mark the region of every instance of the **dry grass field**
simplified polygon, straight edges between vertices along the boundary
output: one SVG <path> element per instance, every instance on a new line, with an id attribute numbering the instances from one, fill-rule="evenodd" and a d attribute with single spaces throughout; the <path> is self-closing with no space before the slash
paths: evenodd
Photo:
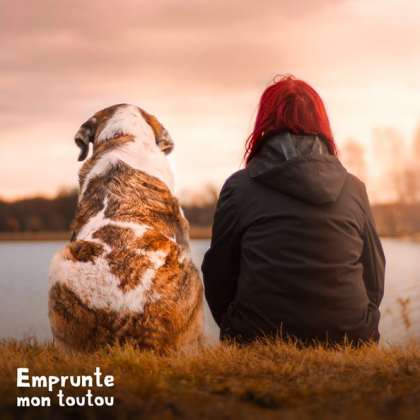
<path id="1" fill-rule="evenodd" d="M 88 355 L 64 353 L 51 343 L 40 343 L 33 339 L 25 341 L 3 341 L 0 345 L 0 419 L 109 419 L 251 419 L 359 419 L 418 419 L 420 411 L 420 343 L 413 342 L 405 346 L 368 346 L 357 349 L 346 347 L 326 348 L 321 346 L 314 348 L 304 348 L 278 341 L 256 343 L 248 347 L 233 345 L 210 344 L 198 351 L 161 356 L 148 352 L 143 352 L 129 345 L 110 347 Z M 31 375 L 92 375 L 98 365 L 104 375 L 114 375 L 116 385 L 112 388 L 92 388 L 93 395 L 115 396 L 114 407 L 86 407 L 80 408 L 60 407 L 54 392 L 50 393 L 44 388 L 16 388 L 17 367 L 28 367 Z M 17 408 L 17 397 L 51 395 L 51 407 Z M 87 388 L 65 387 L 65 396 L 81 396 L 86 394 Z"/>

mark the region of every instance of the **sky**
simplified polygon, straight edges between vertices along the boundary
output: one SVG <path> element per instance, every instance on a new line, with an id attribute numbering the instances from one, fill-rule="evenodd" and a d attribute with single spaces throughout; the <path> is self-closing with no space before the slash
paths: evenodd
<path id="1" fill-rule="evenodd" d="M 420 2 L 416 0 L 231 0 L 160 0 L 146 1 L 122 0 L 111 2 L 95 0 L 0 0 L 0 198 L 9 199 L 42 194 L 52 196 L 60 189 L 76 186 L 81 163 L 77 161 L 78 149 L 72 140 L 80 125 L 99 110 L 117 103 L 134 103 L 157 117 L 170 133 L 176 145 L 171 158 L 176 175 L 176 193 L 184 197 L 214 184 L 218 189 L 228 176 L 240 168 L 246 138 L 250 133 L 260 95 L 276 74 L 292 74 L 313 86 L 324 101 L 339 150 L 350 138 L 356 141 L 367 151 L 368 173 L 365 180 L 372 191 L 379 188 L 375 180 L 381 173 L 381 160 L 375 151 L 385 130 L 394 130 L 405 151 L 409 146 L 420 120 L 420 29 Z"/>

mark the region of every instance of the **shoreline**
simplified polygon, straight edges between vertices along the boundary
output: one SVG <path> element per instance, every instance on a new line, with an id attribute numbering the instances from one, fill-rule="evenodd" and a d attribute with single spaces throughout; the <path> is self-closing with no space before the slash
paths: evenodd
<path id="1" fill-rule="evenodd" d="M 0 242 L 31 242 L 62 241 L 70 241 L 70 231 L 43 231 L 41 232 L 0 232 Z M 211 227 L 190 226 L 190 240 L 211 240 Z M 412 235 L 386 236 L 381 236 L 380 239 L 411 241 L 411 242 L 420 243 L 420 233 L 416 233 Z"/>
<path id="2" fill-rule="evenodd" d="M 40 232 L 0 232 L 0 242 L 35 242 L 58 241 L 70 241 L 70 236 L 71 236 L 69 231 L 44 231 Z M 190 239 L 195 240 L 210 240 L 211 236 L 211 227 L 206 227 L 190 226 Z"/>

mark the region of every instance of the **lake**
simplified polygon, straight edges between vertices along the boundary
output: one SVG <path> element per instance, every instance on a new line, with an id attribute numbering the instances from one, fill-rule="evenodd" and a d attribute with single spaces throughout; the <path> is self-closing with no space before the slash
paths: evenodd
<path id="1" fill-rule="evenodd" d="M 0 246 L 0 338 L 14 337 L 20 339 L 36 335 L 38 340 L 51 339 L 52 335 L 50 330 L 47 312 L 48 275 L 50 261 L 54 253 L 65 246 L 67 242 L 2 242 Z M 384 239 L 382 241 L 387 260 L 385 295 L 381 307 L 382 316 L 380 326 L 382 342 L 395 342 L 402 343 L 412 338 L 420 339 L 420 244 L 404 240 Z M 200 267 L 203 256 L 209 245 L 209 240 L 192 240 L 193 260 Z M 217 337 L 219 331 L 211 316 L 207 305 L 205 305 L 205 329 L 208 336 Z"/>

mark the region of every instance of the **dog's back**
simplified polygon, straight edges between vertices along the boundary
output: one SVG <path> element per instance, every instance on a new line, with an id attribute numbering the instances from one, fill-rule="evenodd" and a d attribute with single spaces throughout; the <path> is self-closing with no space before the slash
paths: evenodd
<path id="1" fill-rule="evenodd" d="M 159 350 L 177 349 L 201 339 L 203 327 L 202 300 L 203 287 L 198 272 L 191 261 L 188 237 L 188 224 L 183 216 L 178 202 L 161 176 L 143 171 L 139 168 L 143 162 L 146 168 L 154 163 L 141 156 L 140 163 L 133 163 L 133 152 L 144 140 L 122 131 L 120 135 L 94 145 L 93 157 L 83 166 L 80 175 L 80 196 L 77 214 L 72 226 L 72 240 L 68 246 L 53 257 L 50 272 L 49 314 L 54 337 L 58 342 L 66 347 L 79 350 L 90 350 L 114 341 L 133 341 L 144 347 Z M 156 145 L 148 157 L 158 165 L 168 164 L 160 149 L 155 130 Z M 170 139 L 165 130 L 165 145 L 167 151 Z M 163 168 L 163 173 L 168 174 L 168 168 Z M 150 144 L 144 150 L 149 150 Z"/>

